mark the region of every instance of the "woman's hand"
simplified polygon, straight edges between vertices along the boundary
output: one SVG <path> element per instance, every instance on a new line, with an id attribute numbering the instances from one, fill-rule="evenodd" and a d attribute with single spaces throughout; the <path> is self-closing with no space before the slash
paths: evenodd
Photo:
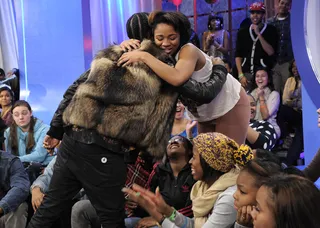
<path id="1" fill-rule="evenodd" d="M 129 39 L 131 40 L 126 40 L 121 43 L 120 46 L 121 47 L 123 51 L 131 51 L 137 49 L 141 48 L 140 47 L 140 41 L 135 39 Z"/>
<path id="2" fill-rule="evenodd" d="M 144 57 L 147 53 L 142 51 L 136 50 L 128 52 L 127 52 L 122 55 L 119 59 L 117 64 L 120 66 L 122 65 L 124 67 L 136 62 L 142 62 Z"/>
<path id="3" fill-rule="evenodd" d="M 253 222 L 251 215 L 251 211 L 253 210 L 252 206 L 248 205 L 250 206 L 244 206 L 239 209 L 238 209 L 236 222 L 241 225 L 246 226 L 247 226 L 251 227 Z"/>
<path id="4" fill-rule="evenodd" d="M 186 126 L 186 130 L 187 136 L 190 140 L 191 137 L 192 139 L 193 137 L 192 131 L 194 127 L 196 127 L 198 122 L 197 121 L 189 120 L 188 121 Z"/>
<path id="5" fill-rule="evenodd" d="M 257 93 L 258 97 L 260 97 L 264 98 L 264 89 L 260 88 L 257 88 Z"/>
<path id="6" fill-rule="evenodd" d="M 241 86 L 242 84 L 242 87 L 246 88 L 248 84 L 248 81 L 246 77 L 244 75 L 240 80 Z"/>
<path id="7" fill-rule="evenodd" d="M 127 194 L 128 194 L 129 199 L 137 203 L 147 211 L 157 222 L 161 221 L 163 217 L 163 213 L 161 213 L 154 200 L 154 199 L 158 197 L 153 193 L 135 184 L 134 184 L 132 188 L 133 189 L 127 188 L 123 188 L 122 191 Z"/>
<path id="8" fill-rule="evenodd" d="M 146 218 L 142 218 L 135 227 L 136 228 L 145 228 L 157 226 L 157 222 L 154 218 L 150 217 L 144 217 Z"/>

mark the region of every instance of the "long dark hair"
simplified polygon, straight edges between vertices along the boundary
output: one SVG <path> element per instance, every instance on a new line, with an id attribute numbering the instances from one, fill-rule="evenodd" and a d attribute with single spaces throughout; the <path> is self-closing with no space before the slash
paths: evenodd
<path id="1" fill-rule="evenodd" d="M 271 72 L 268 68 L 264 67 L 257 67 L 254 72 L 254 77 L 252 79 L 252 91 L 251 89 L 250 94 L 255 88 L 256 90 L 257 86 L 255 79 L 256 79 L 256 73 L 261 70 L 266 72 L 268 76 L 268 82 L 267 87 L 272 91 L 276 90 L 274 88 L 273 79 L 271 73 Z"/>
<path id="2" fill-rule="evenodd" d="M 8 144 L 11 148 L 12 154 L 19 156 L 19 141 L 17 137 L 17 130 L 18 126 L 14 120 L 12 124 L 10 127 L 10 134 L 8 142 L 10 142 Z M 29 154 L 32 149 L 35 145 L 34 134 L 34 127 L 37 119 L 35 117 L 31 116 L 30 123 L 29 122 L 30 125 L 26 142 L 26 154 Z M 14 103 L 14 104 L 11 110 L 11 114 L 16 107 L 22 106 L 27 107 L 27 108 L 31 113 L 32 111 L 31 107 L 29 103 L 23 100 L 19 100 Z"/>
<path id="3" fill-rule="evenodd" d="M 281 175 L 277 175 L 272 177 L 263 184 L 269 192 L 269 196 L 271 199 L 267 203 L 273 214 L 277 228 L 315 228 L 319 227 L 320 221 L 320 208 L 319 204 L 320 200 L 320 190 L 309 180 L 303 177 L 292 175 L 287 175 L 283 174 Z"/>
<path id="4" fill-rule="evenodd" d="M 207 163 L 201 155 L 200 156 L 200 164 L 202 168 L 203 172 L 203 174 L 202 181 L 207 182 L 214 181 L 216 180 L 225 173 L 214 169 Z"/>
<path id="5" fill-rule="evenodd" d="M 151 35 L 153 41 L 154 39 L 154 31 L 157 26 L 157 25 L 162 23 L 164 24 L 171 25 L 174 29 L 174 30 L 180 34 L 180 42 L 179 49 L 184 45 L 188 43 L 190 39 L 192 31 L 191 30 L 191 26 L 190 22 L 187 17 L 183 14 L 179 12 L 171 12 L 157 11 L 153 11 L 149 16 L 149 24 L 152 30 L 152 34 Z"/>

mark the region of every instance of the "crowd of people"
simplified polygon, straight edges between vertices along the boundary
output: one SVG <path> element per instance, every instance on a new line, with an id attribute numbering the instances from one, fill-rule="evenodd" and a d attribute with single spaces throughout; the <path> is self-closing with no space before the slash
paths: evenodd
<path id="1" fill-rule="evenodd" d="M 112 73 L 134 72 L 141 65 L 158 75 L 164 85 L 159 96 L 166 96 L 167 87 L 180 95 L 173 104 L 166 103 L 166 107 L 173 107 L 165 125 L 171 134 L 164 151 L 159 151 L 160 157 L 154 156 L 143 148 L 128 144 L 123 140 L 98 133 L 101 126 L 101 116 L 88 116 L 88 112 L 77 113 L 87 119 L 96 118 L 96 125 L 89 127 L 76 124 L 75 118 L 66 117 L 65 111 L 77 102 L 83 104 L 96 102 L 115 107 L 121 94 L 108 101 L 101 100 L 99 96 L 80 96 L 77 91 L 85 91 L 83 85 L 96 83 L 94 76 L 103 69 L 103 64 L 110 64 L 106 58 L 96 62 L 68 88 L 49 126 L 35 117 L 28 102 L 15 99 L 15 94 L 9 86 L 0 87 L 0 96 L 3 152 L 0 152 L 0 227 L 11 228 L 25 228 L 56 227 L 67 228 L 134 227 L 143 228 L 147 227 L 244 228 L 248 227 L 263 228 L 315 228 L 320 226 L 320 190 L 312 183 L 319 178 L 320 150 L 308 167 L 302 171 L 294 167 L 303 149 L 301 102 L 301 81 L 293 55 L 290 34 L 290 14 L 291 0 L 279 0 L 279 12 L 275 17 L 265 20 L 265 5 L 259 2 L 253 3 L 249 8 L 251 24 L 242 26 L 238 32 L 234 68 L 229 58 L 229 34 L 223 27 L 223 19 L 217 15 L 210 15 L 208 19 L 208 30 L 203 34 L 201 50 L 187 17 L 181 13 L 157 11 L 150 13 L 136 13 L 129 18 L 126 25 L 129 40 L 123 41 L 117 48 L 123 52 L 118 58 L 112 51 L 107 52 L 113 60 Z M 143 49 L 143 39 L 153 40 L 153 45 L 175 61 L 175 65 L 168 65 Z M 294 136 L 285 161 L 275 155 L 274 148 L 292 132 Z M 100 115 L 104 115 L 109 110 L 104 106 L 98 106 Z M 130 110 L 145 102 L 142 97 Z M 131 119 L 132 126 L 125 125 L 124 129 L 135 126 L 137 120 Z M 161 141 L 164 135 L 152 135 Z M 147 127 L 139 122 L 141 130 Z M 320 128 L 320 109 L 318 124 Z"/>

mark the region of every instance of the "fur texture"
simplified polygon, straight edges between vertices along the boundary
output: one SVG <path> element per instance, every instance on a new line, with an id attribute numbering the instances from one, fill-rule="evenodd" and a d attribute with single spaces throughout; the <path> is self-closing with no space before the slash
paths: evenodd
<path id="1" fill-rule="evenodd" d="M 117 62 L 123 52 L 119 46 L 114 45 L 99 52 L 91 64 L 91 70 L 87 81 L 80 85 L 75 95 L 63 115 L 64 122 L 68 125 L 76 125 L 88 129 L 95 129 L 102 135 L 124 141 L 127 145 L 131 145 L 147 151 L 154 156 L 159 157 L 163 156 L 166 150 L 167 143 L 170 136 L 176 108 L 176 103 L 178 95 L 175 91 L 173 87 L 162 80 L 144 63 L 136 63 L 132 66 L 124 67 L 118 67 Z M 169 64 L 174 64 L 174 60 L 148 40 L 144 40 L 141 44 L 141 50 L 148 52 L 160 60 Z"/>

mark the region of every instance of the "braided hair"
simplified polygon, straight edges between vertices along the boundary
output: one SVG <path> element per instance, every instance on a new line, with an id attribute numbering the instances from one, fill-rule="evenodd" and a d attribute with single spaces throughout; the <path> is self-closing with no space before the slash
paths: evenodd
<path id="1" fill-rule="evenodd" d="M 142 13 L 136 13 L 131 16 L 127 21 L 126 26 L 127 34 L 130 39 L 136 39 L 141 41 L 144 39 L 148 39 L 150 38 L 150 34 L 151 28 L 149 27 L 148 20 L 148 16 L 149 14 L 145 12 L 140 12 Z"/>

